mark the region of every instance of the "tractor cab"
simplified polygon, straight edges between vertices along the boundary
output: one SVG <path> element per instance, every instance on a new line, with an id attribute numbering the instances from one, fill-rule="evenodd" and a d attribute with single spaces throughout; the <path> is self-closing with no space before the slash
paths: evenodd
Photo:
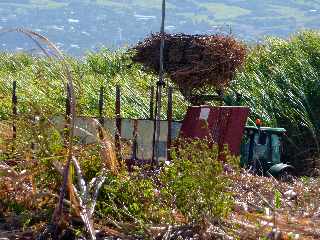
<path id="1" fill-rule="evenodd" d="M 292 166 L 284 163 L 281 158 L 282 154 L 282 138 L 287 131 L 283 128 L 276 128 L 253 126 L 247 126 L 244 131 L 243 140 L 241 146 L 241 161 L 240 159 L 241 166 L 246 168 L 260 175 L 268 175 L 270 174 L 276 177 L 282 177 L 292 173 L 294 169 Z"/>

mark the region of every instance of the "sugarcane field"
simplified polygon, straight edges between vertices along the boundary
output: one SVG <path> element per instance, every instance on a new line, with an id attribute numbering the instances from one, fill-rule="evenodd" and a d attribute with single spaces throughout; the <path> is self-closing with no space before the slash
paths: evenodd
<path id="1" fill-rule="evenodd" d="M 150 0 L 119 1 L 115 0 L 79 1 L 63 0 L 4 0 L 0 6 L 0 240 L 133 240 L 137 239 L 172 240 L 309 240 L 320 239 L 320 29 L 320 4 L 316 1 L 272 0 L 268 1 Z"/>

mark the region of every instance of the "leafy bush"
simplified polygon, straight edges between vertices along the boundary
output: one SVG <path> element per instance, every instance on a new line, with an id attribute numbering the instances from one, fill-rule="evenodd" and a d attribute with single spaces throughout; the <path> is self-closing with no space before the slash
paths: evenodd
<path id="1" fill-rule="evenodd" d="M 172 207 L 175 208 L 185 216 L 190 221 L 199 220 L 205 217 L 216 217 L 214 218 L 224 217 L 228 214 L 232 205 L 232 196 L 227 190 L 229 183 L 228 177 L 224 173 L 224 166 L 229 164 L 235 167 L 237 166 L 237 158 L 233 157 L 229 154 L 225 154 L 225 161 L 220 160 L 221 156 L 216 145 L 211 145 L 208 141 L 202 140 L 190 141 L 182 140 L 177 148 L 172 151 L 172 163 L 168 166 L 166 166 L 160 176 L 161 181 L 163 184 L 162 194 L 171 200 Z"/>
<path id="2" fill-rule="evenodd" d="M 210 145 L 207 141 L 201 140 L 184 142 L 171 152 L 173 160 L 170 164 L 164 164 L 159 174 L 153 173 L 145 169 L 137 168 L 131 174 L 124 170 L 119 176 L 110 177 L 101 193 L 98 211 L 103 215 L 108 215 L 114 217 L 118 220 L 134 220 L 139 223 L 162 223 L 175 222 L 182 223 L 199 221 L 205 218 L 213 218 L 218 219 L 226 216 L 231 209 L 233 203 L 232 194 L 228 192 L 227 188 L 230 183 L 229 179 L 224 173 L 224 165 L 228 164 L 233 166 L 237 165 L 238 159 L 227 154 L 224 161 L 219 160 L 218 148 Z"/>
<path id="3" fill-rule="evenodd" d="M 144 224 L 154 222 L 165 222 L 170 216 L 170 210 L 164 204 L 163 206 L 157 193 L 157 185 L 153 182 L 152 178 L 145 176 L 142 169 L 135 169 L 132 173 L 128 173 L 127 170 L 123 169 L 118 176 L 110 176 L 103 188 L 100 195 L 100 200 L 98 204 L 98 212 L 112 216 L 112 218 L 122 222 L 131 221 L 140 224 Z"/>

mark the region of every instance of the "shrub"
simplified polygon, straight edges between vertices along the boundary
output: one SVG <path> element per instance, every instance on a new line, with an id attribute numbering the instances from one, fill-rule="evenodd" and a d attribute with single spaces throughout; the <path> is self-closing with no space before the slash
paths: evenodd
<path id="1" fill-rule="evenodd" d="M 229 212 L 232 205 L 232 195 L 226 190 L 230 183 L 229 179 L 224 173 L 224 164 L 230 164 L 236 167 L 237 158 L 233 157 L 229 154 L 225 154 L 225 161 L 218 160 L 220 155 L 216 145 L 212 146 L 208 141 L 204 140 L 189 141 L 183 140 L 179 144 L 180 148 L 175 148 L 172 152 L 172 163 L 168 166 L 166 166 L 160 176 L 161 181 L 164 187 L 161 190 L 161 194 L 171 201 L 172 208 L 176 208 L 180 212 L 190 221 L 196 221 L 206 217 L 210 217 L 218 218 L 226 216 Z"/>
<path id="2" fill-rule="evenodd" d="M 166 223 L 170 222 L 183 223 L 200 221 L 205 218 L 213 218 L 218 219 L 226 216 L 232 208 L 232 195 L 227 189 L 230 183 L 229 179 L 224 173 L 224 164 L 230 164 L 234 166 L 238 159 L 227 154 L 224 162 L 219 160 L 218 148 L 203 140 L 198 140 L 189 142 L 183 141 L 182 147 L 177 148 L 172 151 L 172 155 L 173 161 L 169 164 L 164 164 L 159 174 L 151 174 L 144 169 L 137 168 L 130 174 L 123 170 L 120 175 L 111 177 L 105 185 L 100 197 L 99 206 L 99 212 L 114 217 L 118 220 L 134 220 L 139 223 Z"/>

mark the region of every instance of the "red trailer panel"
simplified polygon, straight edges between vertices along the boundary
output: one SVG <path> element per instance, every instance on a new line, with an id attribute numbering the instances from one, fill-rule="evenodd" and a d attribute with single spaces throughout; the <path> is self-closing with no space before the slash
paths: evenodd
<path id="1" fill-rule="evenodd" d="M 197 106 L 195 107 L 189 107 L 185 118 L 182 124 L 180 135 L 181 137 L 190 138 L 198 138 L 202 139 L 207 138 L 214 141 L 218 145 L 221 150 L 225 144 L 227 144 L 231 153 L 235 155 L 240 155 L 240 146 L 245 126 L 249 112 L 250 111 L 248 107 L 228 106 L 215 107 L 207 106 Z"/>

